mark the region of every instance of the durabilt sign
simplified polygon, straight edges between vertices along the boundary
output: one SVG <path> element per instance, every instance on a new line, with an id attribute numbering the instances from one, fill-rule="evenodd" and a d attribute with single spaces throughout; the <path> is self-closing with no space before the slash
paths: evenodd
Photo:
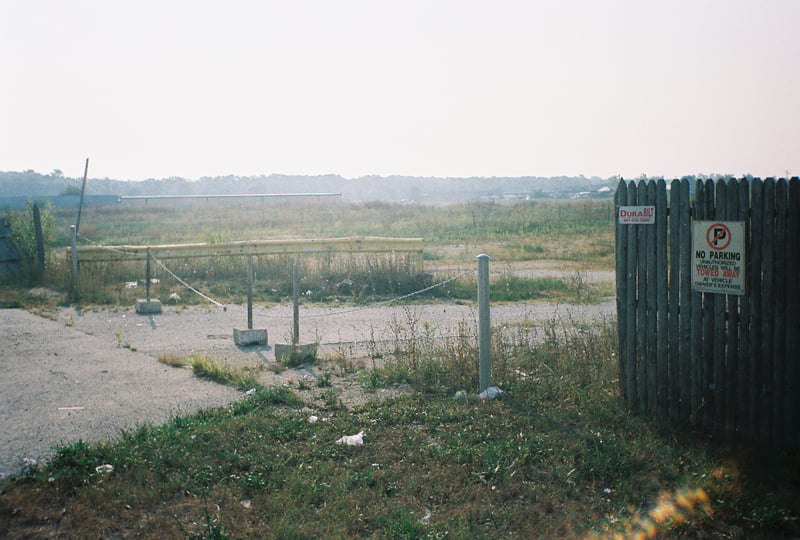
<path id="1" fill-rule="evenodd" d="M 655 206 L 621 206 L 619 209 L 618 219 L 620 224 L 655 224 Z"/>
<path id="2" fill-rule="evenodd" d="M 701 292 L 741 295 L 745 293 L 745 224 L 741 221 L 694 221 L 692 232 L 693 242 L 692 246 L 693 256 L 692 289 Z"/>

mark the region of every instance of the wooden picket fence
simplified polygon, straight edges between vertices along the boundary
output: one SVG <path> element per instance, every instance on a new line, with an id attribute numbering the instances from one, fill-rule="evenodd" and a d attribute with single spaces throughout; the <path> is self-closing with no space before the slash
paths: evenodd
<path id="1" fill-rule="evenodd" d="M 800 446 L 800 290 L 800 181 L 795 177 L 790 180 L 758 179 L 703 181 L 673 180 L 668 188 L 664 180 L 620 181 L 615 198 L 616 206 L 655 206 L 655 219 L 653 224 L 621 224 L 618 218 L 616 227 L 617 295 L 620 388 L 624 400 L 630 410 L 663 418 L 676 426 L 688 426 L 714 435 L 790 447 Z M 692 221 L 744 221 L 744 294 L 725 294 L 693 291 Z"/>

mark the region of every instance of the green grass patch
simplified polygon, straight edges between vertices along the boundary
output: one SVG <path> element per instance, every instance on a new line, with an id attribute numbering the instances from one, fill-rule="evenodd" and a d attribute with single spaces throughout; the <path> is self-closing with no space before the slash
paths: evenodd
<path id="1" fill-rule="evenodd" d="M 489 295 L 492 302 L 514 302 L 544 300 L 555 302 L 580 304 L 600 302 L 615 294 L 614 283 L 591 283 L 586 280 L 585 273 L 576 271 L 559 278 L 551 277 L 530 278 L 517 276 L 509 272 L 490 281 Z M 477 286 L 474 278 L 463 278 L 452 281 L 445 286 L 433 289 L 435 296 L 449 299 L 477 301 Z"/>
<path id="2" fill-rule="evenodd" d="M 234 387 L 241 390 L 248 390 L 260 386 L 259 379 L 260 370 L 256 369 L 235 367 L 222 363 L 217 360 L 200 353 L 194 353 L 188 357 L 188 363 L 192 368 L 196 376 Z"/>
<path id="3" fill-rule="evenodd" d="M 418 392 L 386 402 L 375 402 L 350 410 L 342 409 L 335 393 L 310 405 L 286 388 L 262 388 L 232 405 L 177 418 L 162 426 L 145 426 L 123 434 L 119 441 L 94 444 L 80 442 L 58 448 L 54 460 L 6 486 L 0 496 L 1 532 L 18 536 L 30 523 L 59 521 L 59 533 L 74 537 L 152 535 L 155 530 L 160 537 L 231 538 L 269 537 L 282 538 L 579 538 L 590 536 L 728 537 L 768 538 L 797 536 L 798 455 L 773 452 L 770 462 L 684 435 L 676 436 L 641 417 L 631 416 L 621 407 L 616 388 L 613 325 L 576 327 L 550 322 L 497 329 L 495 381 L 505 392 L 501 400 L 484 402 L 475 397 L 476 374 L 470 369 L 467 400 L 454 400 L 452 390 L 463 386 L 452 374 L 474 363 L 474 341 L 465 328 L 456 339 L 434 340 L 411 348 L 395 344 L 394 367 Z M 335 444 L 340 437 L 364 431 L 364 447 Z M 752 462 L 770 473 L 767 480 L 753 472 Z M 112 464 L 114 472 L 102 474 L 95 467 Z M 327 420 L 310 423 L 310 413 Z"/>
<path id="4" fill-rule="evenodd" d="M 170 354 L 165 353 L 158 356 L 158 361 L 171 367 L 182 368 L 180 367 L 185 367 L 188 365 L 188 361 L 185 357 L 180 355 Z"/>

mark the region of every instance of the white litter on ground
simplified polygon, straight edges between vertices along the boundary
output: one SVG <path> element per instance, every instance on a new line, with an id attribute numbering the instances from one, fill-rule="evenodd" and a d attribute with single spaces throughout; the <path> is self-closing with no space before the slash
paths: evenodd
<path id="1" fill-rule="evenodd" d="M 502 390 L 496 387 L 489 387 L 478 395 L 482 400 L 490 400 L 499 398 L 503 392 Z"/>
<path id="2" fill-rule="evenodd" d="M 357 435 L 343 436 L 335 442 L 338 444 L 343 444 L 353 446 L 363 446 L 364 431 L 360 431 Z"/>

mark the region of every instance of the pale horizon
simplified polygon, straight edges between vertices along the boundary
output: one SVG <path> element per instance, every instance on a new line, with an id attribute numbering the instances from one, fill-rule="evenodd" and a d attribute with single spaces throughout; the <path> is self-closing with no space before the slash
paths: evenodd
<path id="1" fill-rule="evenodd" d="M 88 156 L 90 177 L 123 180 L 178 177 L 300 175 L 456 177 L 671 177 L 707 174 L 768 177 L 797 176 L 800 172 L 800 42 L 795 36 L 800 20 L 800 3 L 794 0 L 665 2 L 568 0 L 562 2 L 417 0 L 401 3 L 370 1 L 229 2 L 187 1 L 119 3 L 90 0 L 71 2 L 36 0 L 0 3 L 0 60 L 4 73 L 0 104 L 0 171 L 60 171 L 67 177 L 81 177 Z"/>

